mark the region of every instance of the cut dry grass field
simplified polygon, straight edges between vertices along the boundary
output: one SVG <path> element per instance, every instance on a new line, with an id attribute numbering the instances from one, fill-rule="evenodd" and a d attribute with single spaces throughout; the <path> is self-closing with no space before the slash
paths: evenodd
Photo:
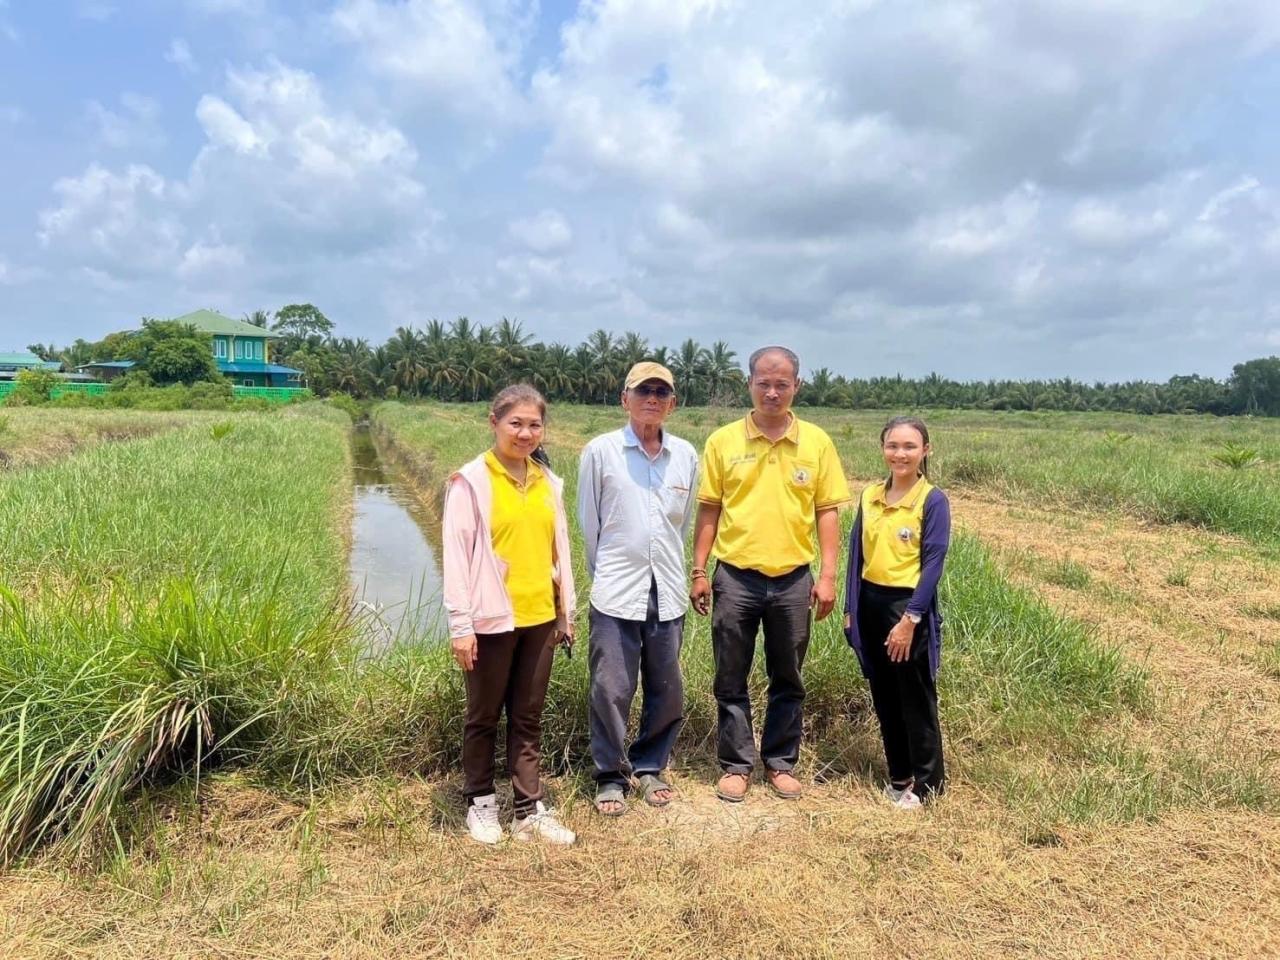
<path id="1" fill-rule="evenodd" d="M 294 806 L 237 781 L 216 784 L 199 804 L 171 809 L 149 826 L 147 847 L 96 876 L 70 877 L 57 868 L 35 868 L 0 889 L 0 938 L 20 957 L 201 957 L 409 958 L 416 957 L 794 958 L 904 955 L 925 948 L 936 957 L 1135 958 L 1269 956 L 1280 948 L 1280 837 L 1270 816 L 1176 811 L 1158 821 L 1063 829 L 1050 844 L 1028 844 L 982 796 L 962 787 L 924 818 L 898 818 L 865 789 L 820 788 L 798 805 L 756 795 L 736 809 L 710 799 L 702 782 L 680 780 L 688 800 L 669 812 L 643 811 L 606 824 L 577 804 L 566 815 L 582 838 L 573 850 L 512 846 L 484 850 L 458 837 L 457 797 L 425 784 L 362 789 L 335 801 Z"/>
<path id="2" fill-rule="evenodd" d="M 711 709 L 707 623 L 691 617 L 685 651 L 689 717 L 674 774 L 681 797 L 665 812 L 639 808 L 615 823 L 593 815 L 585 763 L 585 657 L 557 662 L 546 721 L 552 795 L 581 842 L 570 851 L 509 845 L 482 850 L 463 837 L 457 779 L 451 772 L 462 708 L 459 678 L 439 644 L 406 642 L 378 665 L 344 659 L 347 639 L 329 637 L 338 670 L 292 672 L 309 708 L 288 713 L 287 747 L 248 737 L 234 773 L 136 785 L 92 859 L 77 861 L 59 844 L 0 877 L 0 940 L 14 957 L 642 957 L 828 957 L 925 952 L 941 957 L 1195 957 L 1280 954 L 1280 840 L 1275 740 L 1280 580 L 1267 518 L 1248 515 L 1268 466 L 1232 473 L 1207 459 L 1227 435 L 1279 457 L 1274 426 L 1205 420 L 940 414 L 930 419 L 959 531 L 945 587 L 948 618 L 942 696 L 952 788 L 925 816 L 898 818 L 875 793 L 883 765 L 863 683 L 833 621 L 818 628 L 807 664 L 811 723 L 801 770 L 811 789 L 800 803 L 775 800 L 758 785 L 739 808 L 712 798 Z M 486 446 L 481 407 L 384 405 L 376 413 L 379 439 L 430 504 L 446 472 Z M 1226 515 L 1177 516 L 1144 507 L 1140 470 L 1158 466 L 1162 484 L 1208 476 L 1234 505 Z M 878 472 L 874 442 L 883 414 L 814 412 L 836 439 L 856 488 Z M 577 451 L 588 437 L 620 424 L 616 409 L 554 409 L 550 451 L 573 496 Z M 274 560 L 291 585 L 326 582 L 341 530 L 309 534 L 320 555 L 298 576 L 292 556 Z M 680 412 L 673 429 L 697 443 L 737 411 Z M 1108 499 L 1078 488 L 1109 463 L 1123 480 Z M 955 470 L 956 463 L 986 458 L 1001 472 Z M 311 473 L 335 469 L 328 438 Z M 1151 451 L 1169 442 L 1178 449 L 1157 465 Z M 253 637 L 248 623 L 218 633 Z M 91 567 L 68 553 L 79 578 Z M 299 780 L 289 762 L 313 765 Z"/>

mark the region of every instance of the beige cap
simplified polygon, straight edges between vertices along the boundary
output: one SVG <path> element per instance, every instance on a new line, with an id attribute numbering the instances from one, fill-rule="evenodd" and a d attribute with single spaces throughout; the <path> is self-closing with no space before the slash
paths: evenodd
<path id="1" fill-rule="evenodd" d="M 626 376 L 624 383 L 625 389 L 631 389 L 648 380 L 658 380 L 664 382 L 674 390 L 675 386 L 673 376 L 665 366 L 651 361 L 644 361 L 634 364 Z"/>

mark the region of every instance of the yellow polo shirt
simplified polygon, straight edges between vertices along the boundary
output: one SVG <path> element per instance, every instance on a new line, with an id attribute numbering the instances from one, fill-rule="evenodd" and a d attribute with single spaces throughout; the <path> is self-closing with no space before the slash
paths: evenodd
<path id="1" fill-rule="evenodd" d="M 490 450 L 485 457 L 492 487 L 491 532 L 494 551 L 506 566 L 504 581 L 513 605 L 516 628 L 543 624 L 556 618 L 553 577 L 555 522 L 554 490 L 544 473 L 532 460 L 528 461 L 526 480 L 521 486 Z"/>
<path id="2" fill-rule="evenodd" d="M 863 579 L 882 586 L 916 588 L 921 572 L 921 540 L 925 499 L 933 485 L 923 475 L 899 502 L 890 506 L 885 499 L 885 481 L 866 487 L 861 496 L 862 524 Z"/>
<path id="3" fill-rule="evenodd" d="M 764 436 L 750 416 L 719 429 L 706 441 L 697 500 L 722 507 L 712 553 L 716 558 L 737 567 L 777 577 L 815 559 L 816 511 L 850 503 L 849 489 L 837 451 L 826 431 L 794 416 L 786 434 L 775 442 Z"/>

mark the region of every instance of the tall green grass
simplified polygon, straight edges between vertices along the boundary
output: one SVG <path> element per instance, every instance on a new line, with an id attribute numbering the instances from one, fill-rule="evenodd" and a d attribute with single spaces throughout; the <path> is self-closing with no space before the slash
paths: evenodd
<path id="1" fill-rule="evenodd" d="M 0 482 L 0 761 L 0 858 L 11 859 L 43 841 L 65 838 L 75 848 L 100 838 L 127 791 L 174 776 L 198 773 L 213 763 L 246 763 L 292 782 L 316 782 L 364 768 L 367 739 L 348 749 L 360 731 L 362 684 L 356 626 L 345 608 L 344 523 L 349 488 L 345 414 L 314 408 L 306 412 L 233 418 L 229 430 L 202 425 L 133 443 L 102 446 L 48 467 L 12 474 Z"/>
<path id="2" fill-rule="evenodd" d="M 283 568 L 287 573 L 280 585 L 293 602 L 309 606 L 343 581 L 343 532 L 335 521 L 347 506 L 345 416 L 320 407 L 307 415 L 242 415 L 198 425 L 137 442 L 102 445 L 42 469 L 17 472 L 4 478 L 0 509 L 0 578 L 29 596 L 92 587 L 117 579 L 138 585 L 183 575 L 249 594 L 274 581 Z"/>

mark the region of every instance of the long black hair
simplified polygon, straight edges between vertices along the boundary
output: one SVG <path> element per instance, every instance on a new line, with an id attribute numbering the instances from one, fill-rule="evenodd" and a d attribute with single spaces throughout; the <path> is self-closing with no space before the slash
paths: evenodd
<path id="1" fill-rule="evenodd" d="M 910 416 L 895 416 L 890 419 L 881 430 L 879 439 L 882 447 L 889 432 L 898 427 L 909 427 L 917 431 L 920 435 L 924 445 L 928 446 L 930 442 L 928 428 L 921 418 Z M 926 453 L 921 464 L 921 472 L 927 479 L 929 476 L 928 456 Z M 892 485 L 892 475 L 886 482 L 886 489 Z"/>

